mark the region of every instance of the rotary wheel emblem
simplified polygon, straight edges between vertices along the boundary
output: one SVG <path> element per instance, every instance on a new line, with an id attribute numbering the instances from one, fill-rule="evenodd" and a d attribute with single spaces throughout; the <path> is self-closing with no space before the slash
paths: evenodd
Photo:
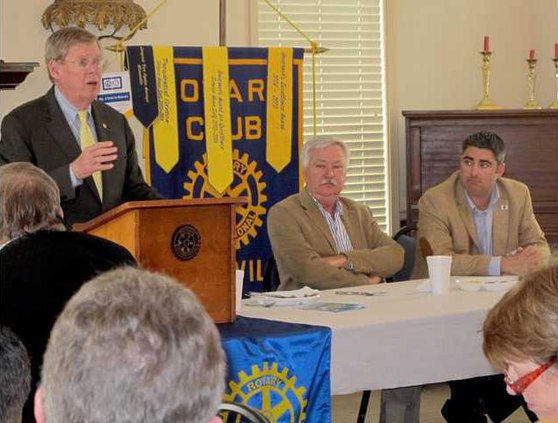
<path id="1" fill-rule="evenodd" d="M 207 174 L 207 154 L 203 155 L 202 162 L 196 161 L 193 170 L 188 171 L 188 180 L 183 184 L 186 194 L 182 198 L 233 197 L 247 197 L 248 204 L 236 208 L 235 246 L 237 250 L 243 245 L 248 245 L 252 239 L 258 235 L 258 228 L 263 225 L 262 217 L 266 214 L 266 209 L 262 205 L 267 201 L 267 197 L 264 193 L 267 184 L 262 181 L 263 171 L 257 171 L 257 161 L 250 161 L 248 154 L 241 155 L 236 148 L 233 152 L 233 164 L 234 180 L 229 188 L 222 195 L 215 190 L 209 182 Z"/>
<path id="2" fill-rule="evenodd" d="M 199 232 L 193 225 L 183 225 L 175 230 L 172 236 L 172 250 L 176 257 L 184 261 L 190 260 L 197 256 L 201 247 L 201 237 Z"/>
<path id="3" fill-rule="evenodd" d="M 306 418 L 305 410 L 307 403 L 305 396 L 307 390 L 303 387 L 296 387 L 297 377 L 293 376 L 289 377 L 289 368 L 283 368 L 280 372 L 277 363 L 273 363 L 270 369 L 268 362 L 264 362 L 262 371 L 257 365 L 252 365 L 252 372 L 249 376 L 243 371 L 238 372 L 239 382 L 230 381 L 228 390 L 223 400 L 246 404 L 258 409 L 269 418 L 271 422 L 284 421 L 295 423 L 303 422 Z M 228 423 L 228 413 L 223 413 L 223 422 Z"/>

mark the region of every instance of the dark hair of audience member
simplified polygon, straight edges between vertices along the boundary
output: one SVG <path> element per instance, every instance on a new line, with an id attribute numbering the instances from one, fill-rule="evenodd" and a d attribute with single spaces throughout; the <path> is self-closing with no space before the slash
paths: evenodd
<path id="1" fill-rule="evenodd" d="M 5 423 L 15 423 L 20 421 L 23 406 L 30 392 L 31 377 L 30 362 L 27 352 L 23 344 L 15 334 L 7 327 L 0 325 L 0 422 Z"/>

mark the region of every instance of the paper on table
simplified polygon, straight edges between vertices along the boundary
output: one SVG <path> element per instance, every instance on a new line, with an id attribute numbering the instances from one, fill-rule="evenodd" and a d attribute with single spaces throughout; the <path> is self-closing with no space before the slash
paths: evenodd
<path id="1" fill-rule="evenodd" d="M 460 290 L 472 292 L 481 290 L 492 291 L 500 291 L 510 289 L 519 279 L 515 276 L 508 277 L 499 277 L 495 278 L 487 277 L 464 277 L 454 280 Z"/>
<path id="2" fill-rule="evenodd" d="M 251 292 L 250 295 L 252 297 L 260 297 L 283 298 L 299 298 L 314 297 L 318 295 L 320 291 L 306 286 L 298 290 L 286 291 L 261 292 Z"/>
<path id="3" fill-rule="evenodd" d="M 318 299 L 319 295 L 297 298 L 291 298 L 271 297 L 260 295 L 256 295 L 247 300 L 244 300 L 243 304 L 247 306 L 261 306 L 265 307 L 278 306 L 288 306 L 303 305 L 308 304 Z"/>
<path id="4" fill-rule="evenodd" d="M 316 302 L 311 304 L 300 307 L 301 309 L 306 310 L 310 310 L 332 312 L 336 313 L 357 310 L 361 309 L 366 308 L 363 304 L 349 303 L 342 303 L 320 302 Z"/>
<path id="5" fill-rule="evenodd" d="M 496 291 L 507 290 L 518 281 L 518 276 L 511 276 L 489 277 L 484 277 L 462 277 L 452 278 L 451 284 L 457 286 L 460 290 L 473 292 L 474 291 L 484 290 L 489 291 Z M 430 280 L 428 279 L 417 285 L 416 290 L 420 292 L 431 292 Z"/>

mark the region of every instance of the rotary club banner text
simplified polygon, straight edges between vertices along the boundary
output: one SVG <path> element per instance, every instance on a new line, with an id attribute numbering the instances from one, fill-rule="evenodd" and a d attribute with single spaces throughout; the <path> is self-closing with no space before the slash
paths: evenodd
<path id="1" fill-rule="evenodd" d="M 302 143 L 302 49 L 278 48 L 247 48 L 134 46 L 127 48 L 127 57 L 130 74 L 135 115 L 145 127 L 146 167 L 148 179 L 166 198 L 246 197 L 248 203 L 236 210 L 235 244 L 237 249 L 237 267 L 245 271 L 244 291 L 261 290 L 265 260 L 271 255 L 266 226 L 267 210 L 277 202 L 299 190 L 299 150 Z"/>

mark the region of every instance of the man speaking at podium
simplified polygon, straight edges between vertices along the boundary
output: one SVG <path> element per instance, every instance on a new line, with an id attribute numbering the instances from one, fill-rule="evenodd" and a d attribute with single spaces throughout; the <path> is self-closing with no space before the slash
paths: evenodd
<path id="1" fill-rule="evenodd" d="M 50 78 L 54 85 L 45 95 L 15 109 L 6 116 L 1 124 L 0 149 L 0 166 L 7 163 L 22 161 L 30 162 L 46 171 L 56 182 L 60 190 L 66 226 L 71 227 L 74 223 L 87 221 L 127 201 L 158 199 L 162 198 L 156 191 L 146 184 L 138 164 L 134 137 L 125 117 L 114 109 L 95 100 L 100 88 L 103 61 L 100 46 L 96 37 L 83 29 L 71 27 L 59 30 L 48 38 L 45 48 L 45 58 Z"/>

